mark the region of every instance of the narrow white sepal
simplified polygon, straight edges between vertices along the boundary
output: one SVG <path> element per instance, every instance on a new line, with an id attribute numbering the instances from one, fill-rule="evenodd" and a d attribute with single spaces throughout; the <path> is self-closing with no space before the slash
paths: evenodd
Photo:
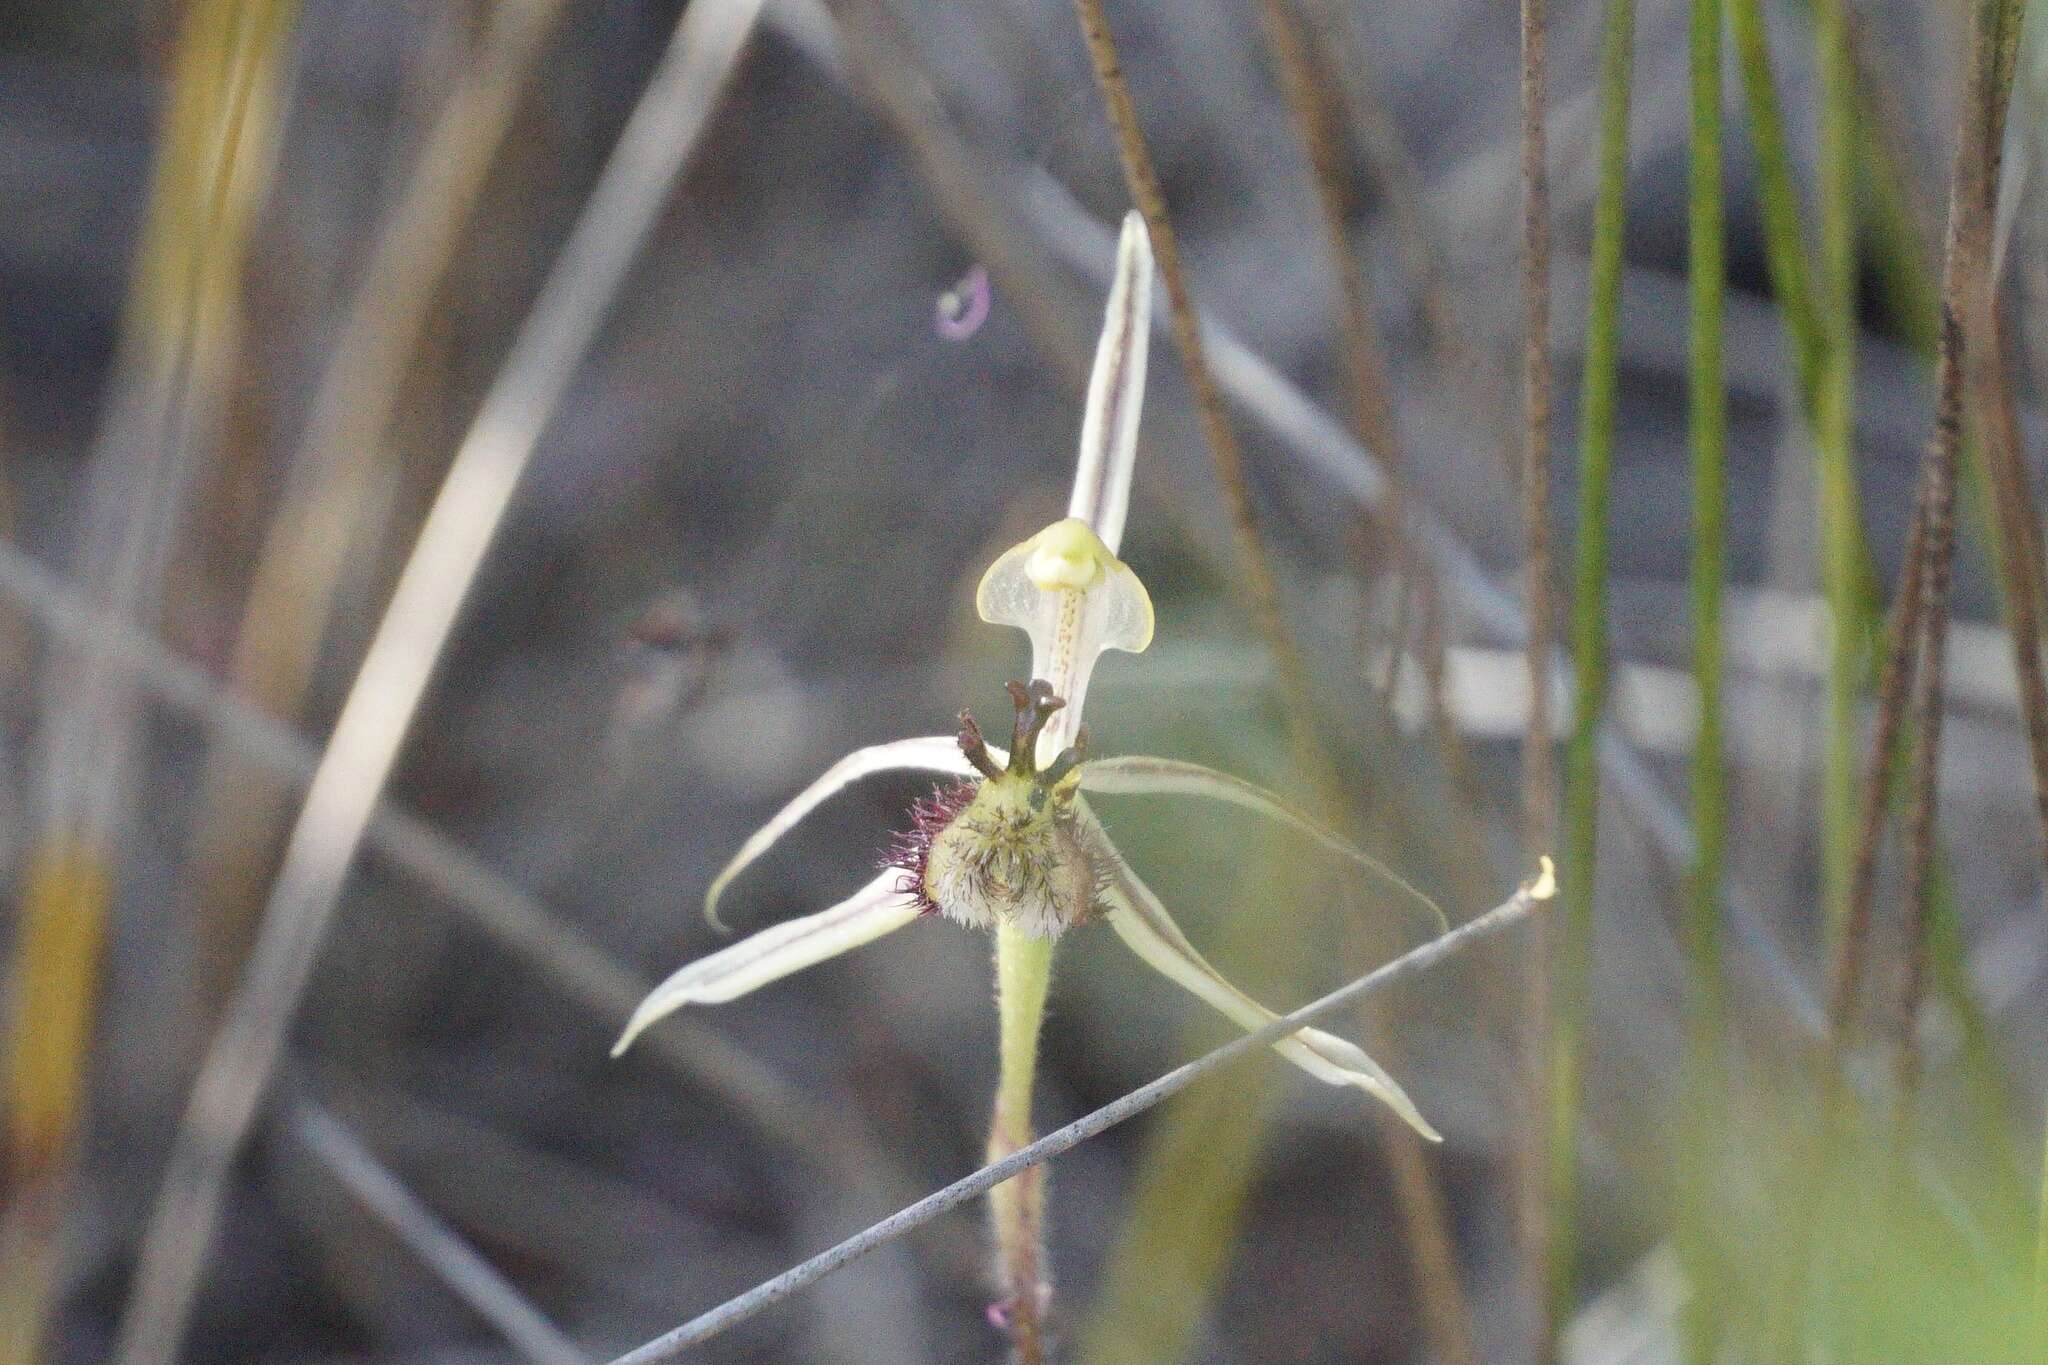
<path id="1" fill-rule="evenodd" d="M 1429 912 L 1440 933 L 1448 930 L 1448 921 L 1439 905 L 1397 873 L 1316 820 L 1288 805 L 1277 795 L 1244 779 L 1193 763 L 1142 755 L 1126 755 L 1088 760 L 1080 770 L 1080 789 L 1091 794 L 1134 795 L 1174 794 L 1206 797 L 1261 814 L 1294 828 L 1334 852 L 1376 874 Z"/>
<path id="2" fill-rule="evenodd" d="M 877 939 L 920 917 L 916 903 L 898 890 L 902 870 L 889 867 L 852 896 L 829 909 L 768 928 L 726 948 L 684 966 L 655 988 L 635 1011 L 611 1054 L 617 1057 L 649 1026 L 685 1005 L 725 1003 L 804 968 Z"/>
<path id="3" fill-rule="evenodd" d="M 1068 515 L 1089 525 L 1113 554 L 1118 550 L 1126 518 L 1146 376 L 1151 319 L 1151 288 L 1154 265 L 1149 236 L 1142 216 L 1133 209 L 1124 217 L 1116 268 L 1086 399 L 1075 478 Z"/>
<path id="4" fill-rule="evenodd" d="M 1192 946 L 1149 887 L 1117 859 L 1102 897 L 1110 926 L 1142 960 L 1249 1031 L 1260 1027 L 1279 1017 L 1231 984 Z M 1273 1045 L 1276 1052 L 1318 1079 L 1331 1084 L 1353 1086 L 1381 1100 L 1425 1138 L 1442 1141 L 1396 1081 L 1365 1052 L 1343 1039 L 1311 1027 Z"/>
<path id="5" fill-rule="evenodd" d="M 975 774 L 952 736 L 929 736 L 896 741 L 855 750 L 837 762 L 746 840 L 710 885 L 705 898 L 705 915 L 715 926 L 724 927 L 717 913 L 718 902 L 731 882 L 816 807 L 858 779 L 888 771 L 931 771 L 967 777 Z"/>

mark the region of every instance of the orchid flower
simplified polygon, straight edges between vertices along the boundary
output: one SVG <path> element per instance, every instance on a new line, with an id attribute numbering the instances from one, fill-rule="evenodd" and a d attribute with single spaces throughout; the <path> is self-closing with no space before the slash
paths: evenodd
<path id="1" fill-rule="evenodd" d="M 1135 211 L 1126 217 L 1082 424 L 1078 465 L 1067 515 L 999 556 L 980 579 L 976 605 L 983 620 L 1024 630 L 1032 645 L 1031 682 L 1008 684 L 1015 715 L 1008 750 L 989 743 L 966 711 L 958 735 L 917 737 L 859 749 L 842 758 L 747 840 L 707 889 L 705 914 L 717 924 L 719 902 L 736 878 L 822 802 L 864 777 L 894 771 L 932 772 L 952 781 L 915 807 L 880 873 L 838 905 L 764 930 L 685 966 L 652 991 L 631 1019 L 614 1053 L 682 1005 L 723 1003 L 926 918 L 943 917 L 996 935 L 1003 1071 L 990 1152 L 999 1154 L 1027 1142 L 1031 1078 L 1053 944 L 1067 930 L 1100 917 L 1141 960 L 1250 1031 L 1277 1017 L 1222 976 L 1187 939 L 1156 895 L 1121 856 L 1087 802 L 1090 795 L 1170 794 L 1208 797 L 1268 816 L 1390 882 L 1443 919 L 1429 900 L 1324 826 L 1249 782 L 1190 763 L 1144 756 L 1094 757 L 1080 719 L 1092 671 L 1105 651 L 1142 652 L 1153 637 L 1154 611 L 1144 583 L 1116 554 L 1125 524 L 1146 370 L 1153 260 L 1144 222 Z M 1358 1089 L 1381 1100 L 1429 1140 L 1439 1137 L 1388 1072 L 1352 1043 L 1308 1028 L 1273 1047 L 1318 1080 Z M 997 1206 L 1004 1279 L 1018 1297 L 1001 1310 L 1005 1321 L 1041 1307 L 1021 1296 L 1045 1292 L 1035 1247 L 1003 1235 L 1004 1205 Z M 1040 1187 L 1019 1176 L 1010 1214 L 1035 1228 Z"/>
<path id="2" fill-rule="evenodd" d="M 1092 670 L 1105 650 L 1144 651 L 1153 636 L 1154 613 L 1146 587 L 1116 553 L 1125 523 L 1147 361 L 1153 257 L 1141 216 L 1127 216 L 1082 427 L 1079 464 L 1067 515 L 999 556 L 981 578 L 976 601 L 983 620 L 1025 630 L 1032 647 L 1031 688 L 1012 683 L 1017 713 L 1012 753 L 986 745 L 965 712 L 961 735 L 911 738 L 856 750 L 835 764 L 748 839 L 708 889 L 705 912 L 716 923 L 719 902 L 733 881 L 817 806 L 862 777 L 899 770 L 945 774 L 959 781 L 914 811 L 915 829 L 897 841 L 893 860 L 859 891 L 829 909 L 767 929 L 679 970 L 653 991 L 633 1016 L 614 1053 L 662 1017 L 689 1003 L 723 1003 L 936 913 L 985 930 L 1007 922 L 1047 940 L 1099 913 L 1141 959 L 1249 1030 L 1277 1017 L 1230 984 L 1185 938 L 1158 898 L 1118 854 L 1081 794 L 1184 794 L 1208 797 L 1268 815 L 1392 882 L 1435 912 L 1428 900 L 1346 841 L 1249 782 L 1190 763 L 1151 757 L 1085 758 L 1079 718 Z M 1360 1088 L 1384 1101 L 1427 1138 L 1438 1137 L 1393 1079 L 1353 1044 L 1308 1029 L 1275 1049 L 1320 1080 Z"/>

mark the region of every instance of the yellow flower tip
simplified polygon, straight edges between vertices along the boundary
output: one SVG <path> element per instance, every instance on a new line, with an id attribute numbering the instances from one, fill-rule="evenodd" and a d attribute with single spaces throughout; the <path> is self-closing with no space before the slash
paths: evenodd
<path id="1" fill-rule="evenodd" d="M 1086 590 L 1099 581 L 1115 558 L 1092 528 L 1077 518 L 1070 517 L 1049 525 L 1027 542 L 1031 547 L 1025 563 L 1025 573 L 1032 583 L 1043 590 L 1067 589 Z"/>
<path id="2" fill-rule="evenodd" d="M 1034 635 L 1034 642 L 1050 647 L 1056 636 L 1080 626 L 1065 594 L 1079 592 L 1095 652 L 1107 647 L 1139 653 L 1149 645 L 1153 629 L 1153 607 L 1142 580 L 1112 552 L 1091 526 L 1076 517 L 1056 521 L 998 556 L 983 575 L 976 592 L 977 612 L 986 623 L 1017 626 Z M 1034 666 L 1034 676 L 1051 676 L 1047 667 Z"/>
<path id="3" fill-rule="evenodd" d="M 1557 889 L 1554 863 L 1548 855 L 1539 855 L 1539 876 L 1527 888 L 1527 895 L 1532 901 L 1547 902 L 1555 897 Z"/>

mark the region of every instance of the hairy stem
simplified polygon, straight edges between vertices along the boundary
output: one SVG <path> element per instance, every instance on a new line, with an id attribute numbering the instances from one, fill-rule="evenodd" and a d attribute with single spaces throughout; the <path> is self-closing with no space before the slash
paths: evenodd
<path id="1" fill-rule="evenodd" d="M 1005 922 L 996 935 L 996 970 L 1000 1033 L 1000 1074 L 987 1153 L 988 1162 L 999 1161 L 1031 1143 L 1031 1105 L 1039 1038 L 1050 979 L 1054 940 L 1029 935 Z M 1043 1243 L 1045 1168 L 1035 1167 L 989 1191 L 997 1263 L 994 1271 L 1001 1296 L 1000 1315 L 1012 1338 L 1016 1365 L 1040 1365 L 1047 1358 L 1044 1318 L 1051 1291 Z"/>

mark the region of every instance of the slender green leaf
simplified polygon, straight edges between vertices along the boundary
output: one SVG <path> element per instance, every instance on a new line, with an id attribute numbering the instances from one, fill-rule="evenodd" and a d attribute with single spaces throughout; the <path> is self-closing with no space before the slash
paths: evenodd
<path id="1" fill-rule="evenodd" d="M 1600 170 L 1595 205 L 1580 424 L 1581 456 L 1572 639 L 1576 679 L 1572 731 L 1567 753 L 1564 821 L 1563 910 L 1558 952 L 1549 1148 L 1552 1249 L 1549 1294 L 1553 1322 L 1567 1320 L 1575 1295 L 1577 1169 L 1575 1144 L 1581 1101 L 1583 1056 L 1589 1005 L 1599 792 L 1597 744 L 1607 680 L 1608 510 L 1618 394 L 1620 311 L 1635 10 L 1633 0 L 1606 0 L 1600 78 Z"/>

